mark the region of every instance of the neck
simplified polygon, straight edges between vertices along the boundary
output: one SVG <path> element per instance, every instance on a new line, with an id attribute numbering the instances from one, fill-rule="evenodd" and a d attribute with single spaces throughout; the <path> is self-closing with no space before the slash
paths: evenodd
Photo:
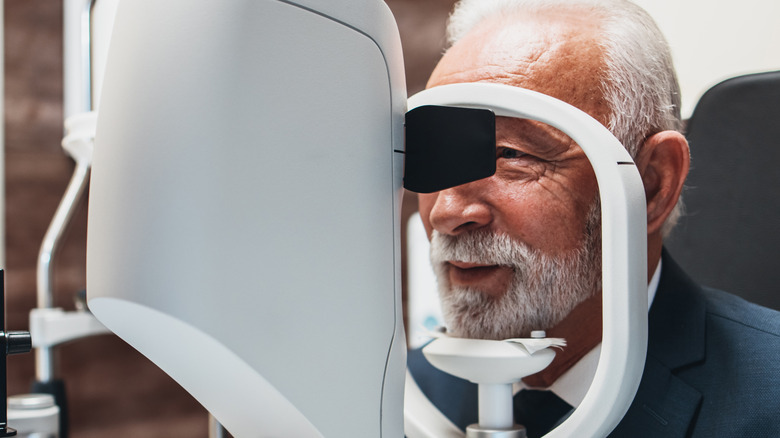
<path id="1" fill-rule="evenodd" d="M 601 293 L 587 299 L 581 303 L 565 318 L 560 323 L 546 331 L 548 337 L 558 337 L 566 339 L 567 347 L 557 353 L 551 364 L 541 372 L 524 378 L 523 382 L 531 387 L 545 388 L 551 386 L 561 375 L 567 371 L 585 355 L 601 342 L 602 332 L 602 298 Z"/>
<path id="2" fill-rule="evenodd" d="M 581 303 L 565 318 L 560 323 L 546 331 L 548 337 L 558 337 L 566 339 L 567 347 L 557 353 L 551 364 L 541 372 L 524 378 L 523 382 L 530 387 L 545 388 L 550 386 L 584 356 L 601 342 L 603 322 L 602 318 L 602 295 L 599 293 L 587 299 Z M 662 248 L 662 243 L 660 238 L 649 241 L 648 266 L 648 283 L 652 277 L 660 261 Z"/>

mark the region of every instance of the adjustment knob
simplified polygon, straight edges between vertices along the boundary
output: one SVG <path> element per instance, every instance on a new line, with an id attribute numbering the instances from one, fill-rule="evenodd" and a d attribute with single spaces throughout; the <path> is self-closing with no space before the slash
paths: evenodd
<path id="1" fill-rule="evenodd" d="M 6 341 L 6 355 L 8 355 L 31 352 L 32 347 L 31 333 L 27 331 L 9 331 L 4 334 Z"/>

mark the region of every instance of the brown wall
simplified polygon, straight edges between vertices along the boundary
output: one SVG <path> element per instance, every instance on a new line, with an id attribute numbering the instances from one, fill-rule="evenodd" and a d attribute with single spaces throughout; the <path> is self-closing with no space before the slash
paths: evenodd
<path id="1" fill-rule="evenodd" d="M 7 324 L 9 329 L 26 329 L 29 310 L 35 305 L 35 265 L 41 241 L 72 172 L 73 164 L 60 147 L 62 129 L 62 2 L 55 0 L 5 0 L 5 69 L 6 251 Z M 207 414 L 188 394 L 147 360 L 114 336 L 105 335 L 73 342 L 58 349 L 59 363 L 58 370 L 68 388 L 72 437 L 207 437 Z M 407 73 L 407 84 L 410 94 L 422 89 L 443 48 L 445 18 L 454 0 L 387 0 L 400 27 Z M 73 310 L 73 295 L 85 286 L 86 202 L 82 202 L 55 260 L 55 306 Z M 9 394 L 27 393 L 34 376 L 33 354 L 9 357 Z M 404 217 L 414 209 L 414 196 L 408 196 L 405 202 Z"/>

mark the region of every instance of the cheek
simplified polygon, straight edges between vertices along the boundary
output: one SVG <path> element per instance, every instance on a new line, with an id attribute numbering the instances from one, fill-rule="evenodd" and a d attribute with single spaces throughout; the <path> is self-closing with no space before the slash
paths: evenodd
<path id="1" fill-rule="evenodd" d="M 513 237 L 550 255 L 566 252 L 581 246 L 585 228 L 585 215 L 589 204 L 582 201 L 580 197 L 571 192 L 552 191 L 551 187 L 542 184 L 528 184 L 521 187 L 514 185 L 513 189 L 497 190 L 493 204 L 496 212 L 497 224 Z M 504 196 L 498 196 L 502 191 Z"/>

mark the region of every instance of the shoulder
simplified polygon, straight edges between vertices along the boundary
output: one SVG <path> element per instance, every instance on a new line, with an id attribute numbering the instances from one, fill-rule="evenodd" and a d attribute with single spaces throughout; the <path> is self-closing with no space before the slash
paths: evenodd
<path id="1" fill-rule="evenodd" d="M 702 287 L 698 292 L 705 304 L 705 321 L 706 333 L 704 345 L 705 357 L 701 362 L 677 370 L 674 374 L 701 393 L 703 397 L 695 428 L 696 436 L 709 436 L 726 431 L 748 433 L 741 436 L 780 436 L 780 423 L 775 418 L 780 409 L 780 312 L 757 305 L 724 291 Z"/>
<path id="2" fill-rule="evenodd" d="M 735 295 L 723 291 L 701 286 L 688 276 L 684 270 L 665 252 L 658 291 L 650 313 L 651 319 L 650 323 L 651 335 L 655 334 L 658 342 L 656 346 L 663 350 L 670 344 L 680 344 L 682 335 L 686 346 L 701 344 L 705 337 L 709 339 L 721 331 L 729 331 L 731 339 L 739 339 L 740 343 L 773 342 L 780 342 L 780 312 L 751 303 Z M 672 368 L 687 363 L 671 360 L 666 364 Z M 696 355 L 702 355 L 702 350 L 688 355 L 687 360 L 695 360 Z"/>
<path id="3" fill-rule="evenodd" d="M 754 304 L 732 294 L 719 290 L 703 287 L 701 291 L 706 303 L 706 309 L 708 320 L 715 324 L 727 326 L 734 330 L 763 338 L 774 339 L 780 342 L 780 312 Z"/>
<path id="4" fill-rule="evenodd" d="M 716 289 L 702 288 L 701 293 L 706 303 L 706 361 L 702 366 L 720 374 L 724 384 L 732 384 L 734 390 L 753 388 L 754 391 L 763 392 L 767 390 L 763 385 L 771 385 L 770 392 L 780 394 L 780 387 L 774 389 L 780 382 L 780 312 L 754 304 L 734 295 Z"/>
<path id="5" fill-rule="evenodd" d="M 654 390 L 664 382 L 676 381 L 679 387 L 693 390 L 701 396 L 692 416 L 693 422 L 687 429 L 694 436 L 780 436 L 780 422 L 775 418 L 780 409 L 780 312 L 757 305 L 726 292 L 700 286 L 694 281 L 669 257 L 665 255 L 658 292 L 651 311 L 648 359 L 652 358 L 663 366 L 662 371 L 643 377 L 647 388 Z M 667 400 L 658 406 L 672 406 L 674 402 Z M 749 431 L 761 431 L 765 433 L 753 434 Z"/>
<path id="6" fill-rule="evenodd" d="M 706 315 L 708 321 L 712 323 L 722 323 L 738 330 L 744 329 L 749 332 L 764 333 L 771 337 L 777 337 L 780 333 L 780 312 L 757 305 L 730 293 L 700 285 L 687 275 L 668 253 L 664 250 L 661 274 L 656 301 L 652 307 L 659 307 L 659 312 L 679 323 L 694 317 L 703 322 L 702 317 Z"/>

